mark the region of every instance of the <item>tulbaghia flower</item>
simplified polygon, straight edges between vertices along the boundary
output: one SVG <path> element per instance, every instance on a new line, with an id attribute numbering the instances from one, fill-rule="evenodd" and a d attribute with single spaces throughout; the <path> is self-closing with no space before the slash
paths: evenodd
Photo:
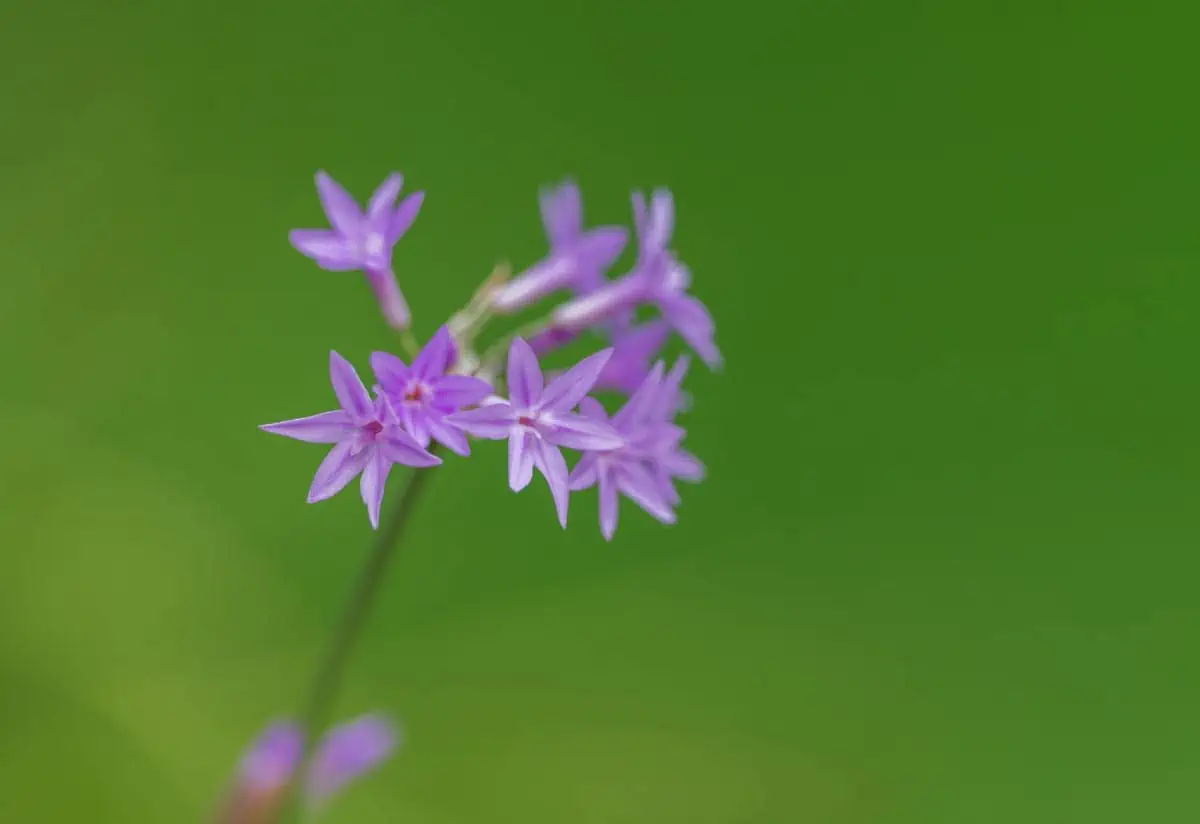
<path id="1" fill-rule="evenodd" d="M 324 171 L 316 173 L 316 187 L 332 230 L 293 230 L 288 237 L 295 248 L 329 271 L 363 271 L 380 305 L 386 320 L 393 327 L 402 330 L 409 326 L 410 313 L 391 268 L 392 249 L 416 218 L 423 200 L 422 191 L 409 195 L 394 210 L 393 205 L 401 190 L 403 177 L 394 172 L 374 191 L 364 213 L 352 197 Z"/>
<path id="2" fill-rule="evenodd" d="M 673 231 L 674 217 L 673 199 L 669 190 L 659 189 L 654 192 L 649 210 L 641 193 L 634 193 L 633 200 L 635 226 L 638 237 L 638 259 L 632 272 L 562 305 L 552 315 L 554 325 L 569 329 L 580 329 L 601 324 L 627 314 L 635 306 L 642 303 L 654 303 L 667 321 L 710 367 L 715 368 L 721 364 L 720 353 L 713 339 L 715 329 L 711 316 L 703 303 L 686 292 L 691 280 L 690 273 L 667 248 Z"/>
<path id="3" fill-rule="evenodd" d="M 491 385 L 478 378 L 461 375 L 446 374 L 454 358 L 454 346 L 448 327 L 443 326 L 408 366 L 396 356 L 382 352 L 373 352 L 370 362 L 378 383 L 398 415 L 403 426 L 422 447 L 428 447 L 431 437 L 459 455 L 469 455 L 469 444 L 463 432 L 445 421 L 446 416 L 466 406 L 475 405 L 491 392 Z"/>
<path id="4" fill-rule="evenodd" d="M 428 467 L 441 463 L 440 459 L 428 452 L 402 427 L 386 396 L 382 393 L 373 401 L 350 363 L 335 352 L 330 353 L 330 378 L 341 409 L 306 417 L 260 426 L 263 430 L 310 443 L 335 444 L 318 468 L 308 493 L 308 502 L 313 503 L 332 497 L 361 472 L 361 492 L 373 528 L 378 528 L 380 509 L 387 477 L 393 463 L 398 463 L 414 467 Z"/>
<path id="5" fill-rule="evenodd" d="M 663 321 L 658 320 L 621 329 L 612 333 L 613 355 L 606 365 L 595 385 L 595 389 L 611 389 L 631 396 L 643 382 L 650 371 L 650 360 L 660 351 L 670 332 L 670 327 Z"/>
<path id="6" fill-rule="evenodd" d="M 535 354 L 527 342 L 516 337 L 510 346 L 506 376 L 510 399 L 488 398 L 477 408 L 456 413 L 447 419 L 453 425 L 481 438 L 509 441 L 509 484 L 512 491 L 520 491 L 530 483 L 535 466 L 545 478 L 550 488 L 560 524 L 566 526 L 569 493 L 567 467 L 559 446 L 581 450 L 618 448 L 625 441 L 607 422 L 590 419 L 573 412 L 590 390 L 611 355 L 611 350 L 604 350 L 585 359 L 546 385 Z"/>
<path id="7" fill-rule="evenodd" d="M 555 291 L 568 288 L 580 293 L 586 293 L 598 287 L 603 281 L 603 274 L 621 254 L 627 241 L 627 231 L 621 227 L 601 227 L 585 231 L 582 227 L 581 199 L 579 189 L 573 182 L 568 181 L 555 188 L 542 190 L 539 197 L 543 223 L 551 247 L 548 256 L 512 279 L 493 294 L 492 306 L 502 312 L 516 311 Z"/>
<path id="8" fill-rule="evenodd" d="M 217 821 L 221 824 L 267 824 L 274 821 L 281 808 L 287 787 L 295 777 L 303 759 L 304 735 L 300 727 L 293 722 L 280 722 L 269 726 L 247 750 L 239 765 L 231 793 Z M 376 769 L 397 747 L 397 733 L 388 720 L 379 715 L 367 715 L 331 729 L 317 745 L 303 783 L 303 796 L 310 809 L 322 806 L 351 781 Z"/>

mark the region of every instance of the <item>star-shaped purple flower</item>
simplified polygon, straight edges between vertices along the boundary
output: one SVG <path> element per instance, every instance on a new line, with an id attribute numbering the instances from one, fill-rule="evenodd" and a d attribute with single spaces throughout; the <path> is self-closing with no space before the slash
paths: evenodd
<path id="1" fill-rule="evenodd" d="M 310 416 L 261 426 L 262 430 L 310 443 L 335 444 L 318 468 L 308 493 L 308 502 L 313 503 L 332 497 L 361 472 L 361 492 L 373 528 L 378 528 L 380 509 L 387 477 L 393 463 L 426 468 L 441 463 L 441 459 L 428 452 L 402 427 L 386 395 L 381 393 L 373 401 L 352 365 L 336 352 L 330 352 L 330 379 L 341 409 Z"/>
<path id="2" fill-rule="evenodd" d="M 506 375 L 510 400 L 499 399 L 448 417 L 450 423 L 480 438 L 509 441 L 509 483 L 512 491 L 520 491 L 530 483 L 535 466 L 545 478 L 550 488 L 560 524 L 566 526 L 569 493 L 567 465 L 559 447 L 583 450 L 618 448 L 625 441 L 607 422 L 590 419 L 573 412 L 590 390 L 611 355 L 611 350 L 604 350 L 586 358 L 546 385 L 535 354 L 526 341 L 516 337 L 510 346 Z"/>
<path id="3" fill-rule="evenodd" d="M 629 233 L 623 228 L 611 226 L 583 231 L 580 191 L 573 182 L 567 181 L 556 187 L 544 189 L 539 196 L 542 219 L 550 246 L 549 255 L 512 279 L 493 293 L 492 305 L 497 311 L 506 312 L 516 311 L 559 289 L 571 289 L 580 294 L 586 293 L 601 285 L 604 273 L 622 253 Z"/>
<path id="4" fill-rule="evenodd" d="M 381 388 L 398 414 L 402 425 L 422 447 L 428 447 L 431 437 L 459 455 L 469 456 L 468 439 L 461 430 L 446 422 L 446 417 L 464 407 L 477 404 L 493 390 L 486 381 L 470 376 L 446 374 L 454 358 L 454 345 L 448 327 L 442 326 L 413 360 L 411 367 L 395 356 L 382 351 L 371 354 L 370 363 Z"/>
<path id="5" fill-rule="evenodd" d="M 690 273 L 667 248 L 673 231 L 674 219 L 673 198 L 668 189 L 654 191 L 649 209 L 641 192 L 633 194 L 634 219 L 638 238 L 638 259 L 631 273 L 563 304 L 552 315 L 554 325 L 568 329 L 580 329 L 601 324 L 628 314 L 635 305 L 649 302 L 657 306 L 664 318 L 712 369 L 721 364 L 721 355 L 713 339 L 715 327 L 710 314 L 702 302 L 687 293 L 691 278 Z"/>
<path id="6" fill-rule="evenodd" d="M 350 195 L 324 171 L 318 171 L 315 178 L 319 196 L 332 230 L 298 229 L 289 233 L 289 240 L 295 248 L 326 270 L 338 272 L 360 270 L 364 272 L 388 323 L 395 328 L 403 330 L 409 326 L 410 313 L 391 268 L 392 249 L 416 218 L 423 201 L 423 192 L 412 193 L 392 209 L 402 187 L 403 176 L 394 172 L 374 191 L 364 212 Z"/>

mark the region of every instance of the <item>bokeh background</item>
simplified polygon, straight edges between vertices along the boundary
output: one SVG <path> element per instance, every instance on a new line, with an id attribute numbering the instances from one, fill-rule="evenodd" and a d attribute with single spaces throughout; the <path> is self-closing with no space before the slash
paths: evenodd
<path id="1" fill-rule="evenodd" d="M 267 721 L 292 711 L 372 536 L 355 493 L 312 508 L 302 498 L 322 450 L 258 433 L 257 423 L 328 409 L 327 354 L 334 347 L 364 367 L 370 350 L 395 347 L 359 277 L 322 273 L 286 245 L 289 228 L 323 225 L 311 178 L 323 166 L 361 198 L 393 168 L 428 199 L 394 259 L 423 337 L 458 307 L 498 259 L 523 267 L 543 254 L 536 189 L 570 174 L 582 185 L 589 222 L 627 222 L 629 190 L 667 184 L 678 197 L 676 246 L 718 322 L 725 372 L 693 371 L 689 443 L 712 475 L 687 492 L 677 528 L 662 528 L 628 505 L 612 545 L 597 535 L 594 493 L 577 495 L 564 536 L 541 481 L 519 497 L 507 492 L 502 444 L 438 470 L 351 670 L 338 715 L 382 708 L 402 719 L 410 739 L 401 755 L 330 808 L 328 822 L 670 824 L 1194 821 L 1200 814 L 1196 580 L 1200 273 L 1194 6 L 1183 3 L 744 2 L 727 7 L 627 0 L 585 2 L 31 2 L 0 5 L 0 424 L 0 821 L 201 822 L 241 749 Z"/>

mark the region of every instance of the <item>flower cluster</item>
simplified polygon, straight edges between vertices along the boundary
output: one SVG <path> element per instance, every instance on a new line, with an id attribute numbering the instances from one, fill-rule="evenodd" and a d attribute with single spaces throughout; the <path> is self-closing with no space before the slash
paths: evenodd
<path id="1" fill-rule="evenodd" d="M 689 293 L 690 273 L 669 248 L 674 225 L 674 202 L 668 190 L 632 195 L 637 254 L 631 270 L 613 279 L 606 274 L 625 250 L 630 235 L 623 227 L 584 228 L 579 189 L 569 181 L 540 192 L 541 216 L 550 247 L 546 256 L 514 277 L 487 281 L 468 306 L 448 321 L 407 363 L 392 353 L 374 352 L 369 359 L 373 377 L 370 390 L 349 362 L 332 351 L 329 372 L 338 409 L 263 426 L 264 430 L 303 441 L 333 445 L 316 472 L 307 495 L 310 503 L 330 498 L 357 477 L 370 522 L 378 528 L 387 476 L 394 463 L 422 469 L 440 464 L 439 447 L 462 457 L 470 455 L 470 437 L 508 441 L 508 485 L 516 492 L 527 487 L 536 471 L 546 479 L 560 524 L 566 526 L 570 491 L 598 487 L 602 535 L 610 540 L 617 525 L 618 497 L 624 495 L 661 522 L 674 524 L 679 499 L 675 480 L 700 481 L 704 466 L 679 446 L 686 434 L 675 418 L 685 405 L 681 385 L 689 362 L 681 356 L 669 371 L 658 356 L 673 330 L 713 369 L 721 364 L 710 313 Z M 411 314 L 392 270 L 392 249 L 416 219 L 424 195 L 411 194 L 397 205 L 403 178 L 394 172 L 375 190 L 364 209 L 326 173 L 318 172 L 315 183 L 331 229 L 292 231 L 291 244 L 327 271 L 362 271 L 377 298 L 386 321 L 411 345 Z M 571 295 L 529 330 L 503 339 L 479 355 L 474 342 L 493 318 L 518 312 L 561 290 Z M 608 345 L 568 369 L 546 373 L 539 361 L 589 331 L 603 335 Z M 628 398 L 611 417 L 591 392 L 611 390 Z M 637 313 L 647 306 L 658 312 L 653 320 L 637 322 Z M 563 449 L 581 453 L 571 469 Z"/>

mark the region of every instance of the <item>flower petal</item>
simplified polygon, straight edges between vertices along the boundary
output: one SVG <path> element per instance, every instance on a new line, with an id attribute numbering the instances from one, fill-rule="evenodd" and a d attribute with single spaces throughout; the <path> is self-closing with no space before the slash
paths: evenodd
<path id="1" fill-rule="evenodd" d="M 607 423 L 608 419 L 607 413 L 603 405 L 594 398 L 588 396 L 581 400 L 579 406 L 579 412 L 583 417 L 600 422 Z"/>
<path id="2" fill-rule="evenodd" d="M 335 351 L 330 352 L 330 377 L 335 395 L 343 409 L 357 422 L 373 419 L 375 415 L 375 407 L 367 391 L 353 366 Z"/>
<path id="3" fill-rule="evenodd" d="M 610 226 L 590 230 L 581 237 L 573 249 L 582 268 L 599 273 L 606 271 L 620 257 L 628 241 L 628 231 L 622 227 Z"/>
<path id="4" fill-rule="evenodd" d="M 592 388 L 613 353 L 613 348 L 608 348 L 589 356 L 553 380 L 540 395 L 539 409 L 555 413 L 568 412 L 576 407 Z"/>
<path id="5" fill-rule="evenodd" d="M 569 330 L 578 330 L 620 317 L 634 306 L 648 297 L 648 280 L 636 271 L 619 279 L 607 282 L 595 290 L 566 302 L 551 312 L 551 320 L 554 325 Z"/>
<path id="6" fill-rule="evenodd" d="M 555 187 L 546 187 L 539 194 L 539 204 L 542 220 L 551 247 L 569 243 L 577 237 L 582 227 L 581 198 L 579 188 L 573 181 L 567 180 Z"/>
<path id="7" fill-rule="evenodd" d="M 300 727 L 292 722 L 277 722 L 268 727 L 249 747 L 242 758 L 238 768 L 239 789 L 246 789 L 256 793 L 265 793 L 280 789 L 290 781 L 302 758 L 304 736 Z"/>
<path id="8" fill-rule="evenodd" d="M 351 455 L 354 442 L 347 441 L 333 447 L 319 466 L 315 474 L 307 496 L 308 503 L 315 503 L 329 498 L 341 491 L 365 466 L 371 450 L 363 450 Z"/>
<path id="9" fill-rule="evenodd" d="M 588 453 L 583 455 L 572 470 L 568 479 L 569 488 L 573 491 L 578 491 L 586 489 L 596 484 L 599 476 L 598 465 L 598 453 Z"/>
<path id="10" fill-rule="evenodd" d="M 489 383 L 479 378 L 462 375 L 444 375 L 429 382 L 434 394 L 432 403 L 441 409 L 454 410 L 479 403 L 493 390 Z"/>
<path id="11" fill-rule="evenodd" d="M 663 523 L 672 524 L 676 521 L 675 513 L 663 498 L 653 475 L 640 464 L 626 461 L 614 469 L 616 483 L 622 493 L 636 503 L 644 510 Z"/>
<path id="12" fill-rule="evenodd" d="M 513 432 L 508 442 L 508 463 L 509 485 L 514 492 L 520 492 L 531 482 L 534 463 L 534 455 L 535 437 L 529 432 L 523 430 Z"/>
<path id="13" fill-rule="evenodd" d="M 398 734 L 392 725 L 381 716 L 365 716 L 331 729 L 318 745 L 306 776 L 305 785 L 306 799 L 310 805 L 321 805 L 353 780 L 373 770 L 393 753 L 398 743 Z"/>
<path id="14" fill-rule="evenodd" d="M 561 526 L 566 528 L 569 499 L 569 475 L 564 457 L 557 447 L 540 438 L 533 445 L 534 463 L 545 478 L 549 486 L 555 506 L 558 519 Z"/>
<path id="15" fill-rule="evenodd" d="M 535 354 L 527 342 L 519 337 L 515 337 L 510 346 L 506 375 L 510 400 L 514 408 L 523 410 L 532 408 L 541 398 L 543 387 L 543 377 Z"/>
<path id="16" fill-rule="evenodd" d="M 289 242 L 298 251 L 317 262 L 320 267 L 332 271 L 350 271 L 363 267 L 363 259 L 353 244 L 349 243 L 343 235 L 336 231 L 328 230 L 297 229 L 289 232 Z"/>
<path id="17" fill-rule="evenodd" d="M 598 484 L 599 510 L 599 518 L 602 536 L 607 540 L 611 541 L 617 526 L 619 511 L 618 489 L 611 470 L 605 470 L 599 473 Z"/>
<path id="18" fill-rule="evenodd" d="M 373 529 L 378 529 L 380 511 L 387 478 L 391 468 L 392 462 L 385 457 L 382 450 L 378 448 L 366 450 L 371 454 L 362 473 L 360 487 L 362 498 L 367 508 L 369 520 Z"/>
<path id="19" fill-rule="evenodd" d="M 331 225 L 344 235 L 353 235 L 358 231 L 363 217 L 357 202 L 323 170 L 316 173 L 315 182 L 324 211 Z"/>
<path id="20" fill-rule="evenodd" d="M 388 225 L 387 242 L 389 246 L 394 246 L 397 242 L 408 230 L 417 216 L 423 203 L 424 192 L 416 192 L 403 199 L 392 214 Z"/>
<path id="21" fill-rule="evenodd" d="M 447 424 L 436 415 L 428 414 L 426 418 L 426 423 L 433 438 L 454 453 L 464 457 L 469 456 L 470 452 L 468 439 L 463 432 Z"/>
<path id="22" fill-rule="evenodd" d="M 356 428 L 347 413 L 342 409 L 299 418 L 259 426 L 264 431 L 310 443 L 337 443 L 352 436 Z"/>
<path id="23" fill-rule="evenodd" d="M 431 437 L 428 425 L 428 417 L 424 409 L 419 406 L 403 403 L 400 407 L 400 419 L 403 427 L 422 448 L 427 448 Z"/>
<path id="24" fill-rule="evenodd" d="M 663 361 L 657 361 L 638 388 L 613 418 L 614 425 L 626 431 L 626 427 L 632 426 L 647 419 L 649 412 L 657 400 L 664 369 Z"/>
<path id="25" fill-rule="evenodd" d="M 718 369 L 722 363 L 721 355 L 713 339 L 714 325 L 710 314 L 702 302 L 693 296 L 679 293 L 660 300 L 659 305 L 664 317 L 688 344 L 712 370 Z"/>
<path id="26" fill-rule="evenodd" d="M 410 434 L 399 428 L 391 428 L 385 431 L 380 448 L 386 458 L 395 463 L 417 468 L 425 468 L 442 464 L 441 458 L 424 449 Z"/>
<path id="27" fill-rule="evenodd" d="M 573 281 L 578 270 L 577 261 L 573 255 L 562 253 L 552 253 L 551 255 L 518 274 L 494 291 L 492 297 L 492 305 L 499 312 L 513 312 L 525 307 L 558 290 L 566 287 Z"/>
<path id="28" fill-rule="evenodd" d="M 396 397 L 402 396 L 410 375 L 409 367 L 398 357 L 390 353 L 380 351 L 371 354 L 369 362 L 377 382 L 382 386 L 385 391 Z"/>
<path id="29" fill-rule="evenodd" d="M 516 419 L 512 406 L 506 402 L 502 401 L 458 412 L 448 416 L 444 419 L 447 423 L 472 435 L 485 439 L 498 440 L 508 438 Z"/>
<path id="30" fill-rule="evenodd" d="M 572 413 L 556 414 L 549 424 L 541 430 L 545 439 L 552 444 L 579 450 L 602 451 L 618 449 L 626 444 L 626 439 L 608 422 Z"/>
<path id="31" fill-rule="evenodd" d="M 663 188 L 658 188 L 652 194 L 647 230 L 646 244 L 649 248 L 657 250 L 664 250 L 670 242 L 674 225 L 674 209 L 673 198 L 670 190 Z"/>
<path id="32" fill-rule="evenodd" d="M 367 218 L 374 223 L 384 220 L 388 217 L 394 203 L 402 188 L 403 176 L 397 172 L 393 172 L 375 189 L 369 200 L 367 210 Z M 386 222 L 382 225 L 387 226 Z"/>
<path id="33" fill-rule="evenodd" d="M 444 374 L 450 365 L 450 360 L 454 352 L 453 340 L 447 326 L 443 325 L 425 345 L 417 356 L 413 359 L 412 368 L 413 376 L 425 382 Z"/>
<path id="34" fill-rule="evenodd" d="M 672 476 L 693 483 L 698 483 L 706 477 L 706 469 L 703 463 L 691 453 L 679 449 L 673 450 L 658 458 L 658 463 Z"/>

